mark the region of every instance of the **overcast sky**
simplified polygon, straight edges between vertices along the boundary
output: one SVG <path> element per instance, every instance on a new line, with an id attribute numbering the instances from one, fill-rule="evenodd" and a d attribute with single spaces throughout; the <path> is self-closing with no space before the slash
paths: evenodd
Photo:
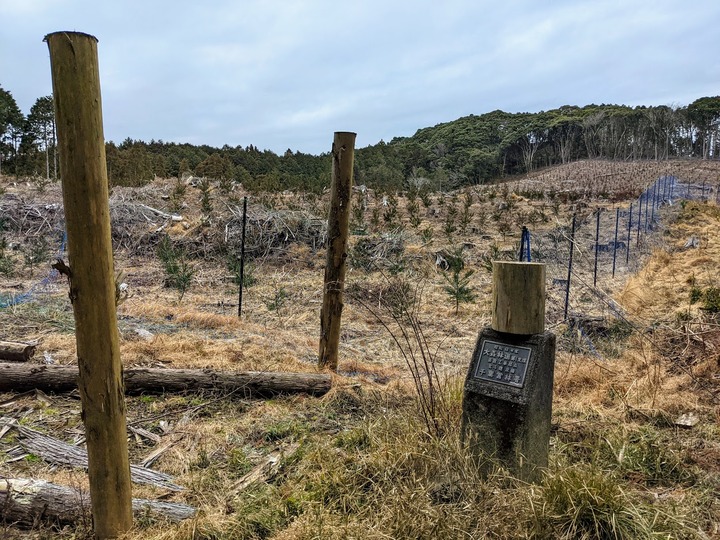
<path id="1" fill-rule="evenodd" d="M 0 0 L 0 86 L 12 93 L 25 115 L 38 97 L 52 93 L 48 48 L 42 38 L 53 31 L 78 30 L 98 37 L 105 137 L 118 143 L 128 137 L 220 146 L 252 145 L 282 153 L 288 148 L 314 154 L 329 151 L 334 131 L 357 131 L 357 148 L 413 134 L 417 129 L 498 109 L 511 112 L 548 110 L 566 104 L 614 103 L 630 105 L 688 104 L 699 97 L 720 95 L 720 0 L 414 0 L 193 1 Z"/>

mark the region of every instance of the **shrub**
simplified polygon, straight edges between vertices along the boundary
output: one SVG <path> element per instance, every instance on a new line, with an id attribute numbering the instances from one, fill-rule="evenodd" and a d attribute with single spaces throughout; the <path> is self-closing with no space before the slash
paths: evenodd
<path id="1" fill-rule="evenodd" d="M 47 262 L 49 255 L 49 248 L 46 239 L 41 236 L 31 238 L 23 253 L 25 264 L 32 271 L 34 267 L 43 262 Z"/>
<path id="2" fill-rule="evenodd" d="M 704 309 L 712 313 L 716 313 L 720 312 L 720 287 L 708 287 L 703 293 L 703 309 Z"/>
<path id="3" fill-rule="evenodd" d="M 455 314 L 458 314 L 460 303 L 468 303 L 474 301 L 476 296 L 469 284 L 475 270 L 467 270 L 463 273 L 464 265 L 464 259 L 462 253 L 462 245 L 454 250 L 452 256 L 447 258 L 449 266 L 448 271 L 442 275 L 447 283 L 444 289 L 445 291 L 455 303 Z"/>
<path id="4" fill-rule="evenodd" d="M 226 260 L 227 269 L 232 273 L 232 280 L 234 284 L 239 286 L 241 278 L 240 273 L 240 258 L 231 253 L 228 253 Z M 242 281 L 243 288 L 248 288 L 256 284 L 258 280 L 254 272 L 254 267 L 248 262 L 247 257 L 244 263 Z"/>
<path id="5" fill-rule="evenodd" d="M 195 270 L 186 262 L 184 250 L 178 247 L 173 246 L 169 236 L 165 234 L 158 245 L 157 253 L 166 275 L 164 283 L 166 287 L 177 289 L 179 293 L 179 300 L 180 302 L 191 285 Z"/>

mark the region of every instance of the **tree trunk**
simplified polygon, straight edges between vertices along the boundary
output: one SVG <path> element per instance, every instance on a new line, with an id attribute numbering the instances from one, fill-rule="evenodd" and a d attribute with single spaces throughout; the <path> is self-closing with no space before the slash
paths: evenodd
<path id="1" fill-rule="evenodd" d="M 355 133 L 343 132 L 335 132 L 332 150 L 333 163 L 332 169 L 331 205 L 328 223 L 328 241 L 324 283 L 323 303 L 321 313 L 321 331 L 319 347 L 319 366 L 337 371 L 344 284 L 346 270 L 347 248 L 354 155 Z"/>
<path id="2" fill-rule="evenodd" d="M 72 32 L 56 32 L 46 36 L 50 54 L 54 101 L 59 145 L 63 200 L 68 238 L 70 297 L 74 310 L 82 413 L 87 435 L 91 503 L 95 536 L 101 539 L 120 537 L 132 527 L 131 489 L 126 430 L 125 406 L 116 314 L 116 303 L 109 206 L 108 179 L 103 128 L 99 70 L 96 38 L 87 34 Z"/>
<path id="3" fill-rule="evenodd" d="M 31 527 L 39 521 L 61 524 L 69 524 L 88 518 L 89 503 L 87 494 L 79 490 L 40 480 L 20 478 L 0 479 L 0 516 L 6 522 L 17 523 Z M 142 516 L 146 513 L 175 522 L 194 517 L 196 508 L 182 504 L 142 499 L 132 499 L 132 510 L 137 515 Z"/>
<path id="4" fill-rule="evenodd" d="M 234 392 L 239 396 L 248 397 L 260 397 L 291 393 L 307 393 L 313 395 L 322 395 L 329 391 L 331 384 L 331 376 L 324 374 L 296 373 L 248 372 L 228 372 L 192 369 L 171 369 L 129 368 L 124 371 L 125 391 L 129 394 L 154 393 L 211 390 Z M 73 366 L 51 366 L 31 364 L 20 364 L 0 363 L 0 391 L 25 391 L 35 389 L 58 393 L 71 391 L 77 388 L 78 370 Z"/>
<path id="5" fill-rule="evenodd" d="M 0 341 L 0 360 L 23 362 L 27 361 L 35 354 L 36 345 L 24 343 Z"/>

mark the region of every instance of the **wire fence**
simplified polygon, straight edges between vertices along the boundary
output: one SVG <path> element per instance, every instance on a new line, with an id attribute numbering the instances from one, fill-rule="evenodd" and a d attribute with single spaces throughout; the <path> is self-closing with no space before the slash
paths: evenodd
<path id="1" fill-rule="evenodd" d="M 578 204 L 570 222 L 533 238 L 532 260 L 546 263 L 548 279 L 548 293 L 547 326 L 552 327 L 564 322 L 575 331 L 580 342 L 584 342 L 586 352 L 601 357 L 590 336 L 593 324 L 604 325 L 609 317 L 619 320 L 632 327 L 643 326 L 630 320 L 620 305 L 608 295 L 629 276 L 638 271 L 653 251 L 664 246 L 664 230 L 684 200 L 692 200 L 720 202 L 720 188 L 706 182 L 700 183 L 684 182 L 676 176 L 668 175 L 659 178 L 644 189 L 637 199 L 623 206 L 590 208 L 583 203 Z M 688 241 L 688 247 L 694 247 L 692 236 Z"/>
<path id="2" fill-rule="evenodd" d="M 44 296 L 57 293 L 57 285 L 60 275 L 57 270 L 52 269 L 39 281 L 30 286 L 27 291 L 20 294 L 12 294 L 0 296 L 0 309 L 3 309 L 15 306 L 35 300 L 39 296 Z M 64 230 L 61 235 L 60 245 L 59 245 L 56 256 L 57 259 L 64 259 L 66 250 L 67 240 L 67 235 Z"/>

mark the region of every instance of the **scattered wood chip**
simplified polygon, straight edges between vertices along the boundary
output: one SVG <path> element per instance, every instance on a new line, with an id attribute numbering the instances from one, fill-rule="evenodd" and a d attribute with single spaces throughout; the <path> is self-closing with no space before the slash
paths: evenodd
<path id="1" fill-rule="evenodd" d="M 173 434 L 175 435 L 171 435 L 170 440 L 161 446 L 152 451 L 152 452 L 141 461 L 141 467 L 150 467 L 155 461 L 176 444 L 183 438 L 183 435 Z"/>
<path id="2" fill-rule="evenodd" d="M 146 329 L 138 327 L 134 329 L 135 334 L 141 339 L 145 340 L 146 341 L 151 341 L 155 338 L 154 334 Z"/>
<path id="3" fill-rule="evenodd" d="M 160 436 L 147 430 L 143 428 L 128 426 L 128 429 L 133 433 L 143 438 L 147 439 L 156 443 L 160 443 L 162 439 Z"/>
<path id="4" fill-rule="evenodd" d="M 272 452 L 259 464 L 237 481 L 231 488 L 231 493 L 236 494 L 252 485 L 270 480 L 277 474 L 282 462 L 284 456 L 293 454 L 299 446 L 297 442 L 286 447 L 277 449 Z"/>
<path id="5" fill-rule="evenodd" d="M 699 423 L 700 419 L 695 413 L 690 412 L 682 415 L 675 420 L 674 424 L 681 427 L 689 428 L 693 427 Z"/>

